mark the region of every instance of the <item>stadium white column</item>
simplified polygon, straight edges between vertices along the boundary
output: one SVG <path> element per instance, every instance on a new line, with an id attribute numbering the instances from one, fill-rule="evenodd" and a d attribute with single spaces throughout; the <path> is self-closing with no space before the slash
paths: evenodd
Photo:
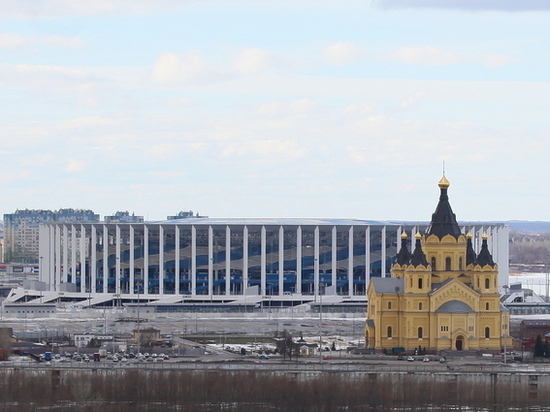
<path id="1" fill-rule="evenodd" d="M 298 226 L 296 233 L 296 263 L 296 293 L 300 295 L 302 294 L 302 231 L 301 226 Z"/>
<path id="2" fill-rule="evenodd" d="M 86 275 L 87 271 L 86 258 L 86 229 L 82 223 L 80 226 L 80 275 L 81 279 L 80 292 L 85 294 L 87 286 Z"/>
<path id="3" fill-rule="evenodd" d="M 231 285 L 231 230 L 229 225 L 226 225 L 226 230 L 225 253 L 225 294 L 228 295 L 232 294 L 230 289 Z"/>
<path id="4" fill-rule="evenodd" d="M 61 229 L 58 225 L 54 225 L 54 230 L 51 234 L 50 240 L 54 245 L 54 255 L 52 258 L 51 275 L 49 279 L 50 290 L 57 290 L 56 285 L 56 279 L 61 279 L 62 262 L 61 259 Z"/>
<path id="5" fill-rule="evenodd" d="M 69 253 L 68 251 L 70 242 L 69 241 L 69 233 L 67 225 L 62 225 L 63 231 L 63 236 L 61 239 L 61 229 L 59 226 L 57 229 L 57 235 L 58 239 L 60 245 L 58 249 L 60 253 L 60 259 L 58 259 L 60 263 L 60 268 L 57 272 L 59 275 L 60 282 L 68 282 L 69 264 Z"/>
<path id="6" fill-rule="evenodd" d="M 333 226 L 332 232 L 331 251 L 331 265 L 332 285 L 334 288 L 336 295 L 337 293 L 337 227 Z"/>
<path id="7" fill-rule="evenodd" d="M 76 255 L 77 247 L 76 225 L 71 225 L 71 236 L 70 234 L 71 242 L 71 283 L 75 285 L 76 287 L 77 257 L 77 253 Z"/>
<path id="8" fill-rule="evenodd" d="M 279 243 L 278 241 L 279 249 L 279 256 L 278 263 L 279 261 L 278 282 L 279 296 L 284 295 L 284 229 L 282 225 L 279 228 Z"/>
<path id="9" fill-rule="evenodd" d="M 120 227 L 117 223 L 115 226 L 115 285 L 115 293 L 120 295 L 121 291 L 121 234 Z"/>
<path id="10" fill-rule="evenodd" d="M 103 232 L 102 236 L 103 244 L 103 293 L 107 293 L 108 289 L 108 277 L 109 273 L 108 260 L 109 238 L 108 233 L 108 229 L 106 225 L 103 225 Z"/>
<path id="11" fill-rule="evenodd" d="M 386 226 L 382 226 L 384 227 L 381 230 L 381 277 L 386 277 L 386 236 Z"/>
<path id="12" fill-rule="evenodd" d="M 135 284 L 135 261 L 134 263 L 135 255 L 135 238 L 134 240 L 135 232 L 134 225 L 130 225 L 129 228 L 129 290 L 128 292 L 133 295 L 136 289 Z"/>
<path id="13" fill-rule="evenodd" d="M 213 235 L 213 228 L 209 224 L 208 229 L 208 294 L 211 300 L 212 299 L 213 291 Z"/>
<path id="14" fill-rule="evenodd" d="M 180 229 L 178 225 L 175 225 L 174 231 L 175 241 L 175 257 L 174 268 L 175 294 L 178 295 L 180 294 Z"/>
<path id="15" fill-rule="evenodd" d="M 244 225 L 243 230 L 243 294 L 246 294 L 246 291 L 248 287 L 248 232 L 248 227 Z"/>
<path id="16" fill-rule="evenodd" d="M 365 290 L 367 290 L 370 281 L 371 267 L 371 229 L 368 225 L 365 231 Z"/>
<path id="17" fill-rule="evenodd" d="M 261 256 L 260 263 L 261 285 L 261 289 L 260 293 L 262 297 L 266 295 L 266 275 L 267 277 L 266 270 L 266 228 L 262 224 L 261 231 Z"/>
<path id="18" fill-rule="evenodd" d="M 160 296 L 164 296 L 164 280 L 165 276 L 164 253 L 164 228 L 161 224 L 158 227 L 159 247 L 158 258 L 159 266 L 158 264 L 159 270 L 159 292 Z"/>
<path id="19" fill-rule="evenodd" d="M 497 239 L 494 243 L 498 243 L 500 247 L 497 250 L 497 256 L 495 261 L 498 265 L 499 271 L 498 278 L 499 276 L 498 282 L 499 286 L 509 285 L 509 236 L 510 228 L 507 226 L 501 226 L 496 229 L 496 233 Z"/>
<path id="20" fill-rule="evenodd" d="M 196 270 L 197 272 L 196 266 L 197 268 L 196 261 L 197 256 L 196 235 L 196 227 L 193 225 L 191 228 L 191 295 L 196 297 L 196 292 L 197 284 L 196 286 L 197 275 Z"/>
<path id="21" fill-rule="evenodd" d="M 91 289 L 91 293 L 97 293 L 97 231 L 96 227 L 92 223 L 91 228 L 91 283 L 90 287 Z"/>
<path id="22" fill-rule="evenodd" d="M 49 263 L 51 254 L 51 248 L 52 244 L 48 242 L 42 241 L 39 244 L 39 281 L 47 283 L 46 268 L 49 267 Z M 46 224 L 39 224 L 39 239 L 45 240 L 49 235 L 50 226 Z"/>
<path id="23" fill-rule="evenodd" d="M 404 230 L 405 229 L 401 226 L 399 226 L 396 231 L 396 237 L 397 235 L 396 242 L 396 254 L 400 252 L 399 251 L 401 246 L 401 236 Z"/>
<path id="24" fill-rule="evenodd" d="M 353 262 L 354 258 L 353 249 L 353 232 L 354 234 L 353 226 L 351 226 L 348 233 L 349 234 L 348 245 L 348 282 L 349 296 L 353 296 L 355 293 L 353 286 L 354 286 L 353 279 L 353 269 L 354 265 Z"/>
<path id="25" fill-rule="evenodd" d="M 54 254 L 52 249 L 56 245 L 52 242 L 50 242 L 52 228 L 50 224 L 42 224 L 40 226 L 41 230 L 39 230 L 39 237 L 42 241 L 39 242 L 39 258 L 41 261 L 39 276 L 39 281 L 45 282 L 49 287 L 48 280 L 50 273 L 49 269 L 52 258 Z"/>
<path id="26" fill-rule="evenodd" d="M 144 225 L 144 236 L 143 243 L 144 247 L 143 258 L 143 294 L 149 294 L 149 227 L 146 225 Z"/>
<path id="27" fill-rule="evenodd" d="M 320 291 L 320 287 L 319 282 L 320 284 L 319 266 L 320 262 L 319 261 L 319 228 L 317 225 L 314 230 L 314 296 L 319 296 Z"/>

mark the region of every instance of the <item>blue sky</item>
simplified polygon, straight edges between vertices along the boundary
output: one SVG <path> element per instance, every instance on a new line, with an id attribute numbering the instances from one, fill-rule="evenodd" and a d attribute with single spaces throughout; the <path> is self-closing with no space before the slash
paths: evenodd
<path id="1" fill-rule="evenodd" d="M 104 216 L 124 209 L 157 221 L 184 209 L 215 217 L 316 217 L 409 220 L 429 220 L 438 198 L 437 184 L 445 161 L 452 205 L 460 220 L 550 220 L 549 191 L 543 182 L 549 174 L 550 40 L 550 5 L 545 1 L 466 0 L 280 1 L 84 0 L 33 0 L 20 2 L 0 1 L 0 149 L 2 156 L 2 214 L 21 209 L 90 208 Z"/>

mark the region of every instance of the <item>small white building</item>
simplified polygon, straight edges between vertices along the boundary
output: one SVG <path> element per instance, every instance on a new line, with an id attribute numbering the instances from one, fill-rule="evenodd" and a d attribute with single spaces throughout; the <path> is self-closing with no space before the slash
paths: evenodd
<path id="1" fill-rule="evenodd" d="M 6 316 L 10 316 L 22 318 L 35 318 L 48 317 L 51 315 L 56 313 L 56 304 L 40 303 L 9 303 L 5 302 L 3 305 L 3 311 Z"/>
<path id="2" fill-rule="evenodd" d="M 91 340 L 94 339 L 103 342 L 109 341 L 113 341 L 114 337 L 111 335 L 102 335 L 86 333 L 84 334 L 74 334 L 73 337 L 74 343 L 76 347 L 81 348 L 87 347 Z"/>

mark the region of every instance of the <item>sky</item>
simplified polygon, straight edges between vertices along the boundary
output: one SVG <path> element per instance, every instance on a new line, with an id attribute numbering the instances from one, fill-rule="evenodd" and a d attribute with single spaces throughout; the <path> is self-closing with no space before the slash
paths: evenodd
<path id="1" fill-rule="evenodd" d="M 89 208 L 102 216 L 125 210 L 155 221 L 188 209 L 210 217 L 353 218 L 372 220 L 430 220 L 440 194 L 437 185 L 445 167 L 451 204 L 459 220 L 550 220 L 550 188 L 544 182 L 550 174 L 550 2 L 543 0 L 219 0 L 30 0 L 24 1 L 0 0 L 0 92 L 1 214 L 21 209 Z"/>

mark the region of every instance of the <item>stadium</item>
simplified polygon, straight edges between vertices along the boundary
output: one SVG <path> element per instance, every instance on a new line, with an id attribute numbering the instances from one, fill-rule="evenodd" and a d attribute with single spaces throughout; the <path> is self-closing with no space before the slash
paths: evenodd
<path id="1" fill-rule="evenodd" d="M 186 218 L 156 222 L 134 223 L 99 223 L 81 224 L 59 223 L 43 224 L 40 228 L 40 280 L 12 290 L 6 303 L 48 304 L 64 302 L 83 307 L 133 306 L 137 304 L 156 307 L 160 310 L 191 310 L 203 307 L 213 307 L 237 310 L 252 308 L 282 308 L 300 305 L 330 305 L 341 308 L 366 305 L 366 289 L 372 277 L 388 277 L 404 230 L 412 240 L 417 231 L 423 232 L 428 223 L 404 223 L 358 220 L 330 219 L 235 219 Z M 474 234 L 474 247 L 479 249 L 483 232 L 489 235 L 489 247 L 500 271 L 498 282 L 500 289 L 508 283 L 508 226 L 494 223 L 461 224 L 461 230 Z"/>

